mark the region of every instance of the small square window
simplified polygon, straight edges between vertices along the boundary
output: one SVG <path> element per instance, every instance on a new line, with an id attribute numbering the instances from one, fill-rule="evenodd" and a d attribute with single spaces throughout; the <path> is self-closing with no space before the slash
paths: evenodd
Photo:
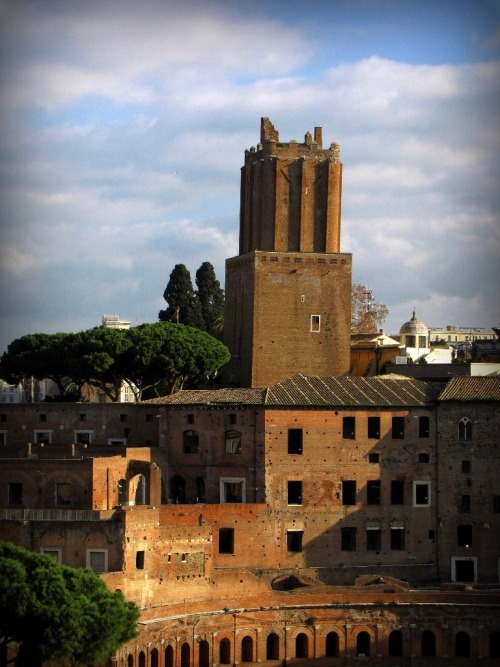
<path id="1" fill-rule="evenodd" d="M 418 459 L 420 464 L 421 463 L 428 464 L 430 459 L 429 454 L 427 453 L 420 453 Z"/>
<path id="2" fill-rule="evenodd" d="M 232 430 L 225 433 L 225 449 L 226 453 L 231 454 L 241 454 L 241 433 L 238 431 Z"/>
<path id="3" fill-rule="evenodd" d="M 343 417 L 342 426 L 342 437 L 345 439 L 355 439 L 355 417 L 351 416 Z"/>
<path id="4" fill-rule="evenodd" d="M 95 572 L 100 573 L 107 572 L 108 563 L 107 562 L 108 558 L 108 554 L 107 549 L 87 549 L 87 566 Z"/>
<path id="5" fill-rule="evenodd" d="M 42 412 L 39 416 L 39 421 L 42 422 L 46 422 L 47 420 L 47 414 L 43 413 Z"/>
<path id="6" fill-rule="evenodd" d="M 375 464 L 380 462 L 380 456 L 378 452 L 371 452 L 373 453 L 369 453 L 368 458 L 369 463 L 375 463 Z"/>
<path id="7" fill-rule="evenodd" d="M 303 535 L 303 531 L 299 530 L 288 530 L 287 533 L 287 551 L 294 553 L 302 552 Z"/>
<path id="8" fill-rule="evenodd" d="M 303 430 L 299 428 L 289 428 L 288 431 L 288 454 L 294 454 L 301 455 L 303 450 Z"/>
<path id="9" fill-rule="evenodd" d="M 56 506 L 67 506 L 71 505 L 71 487 L 70 483 L 63 482 L 65 483 L 56 483 L 55 488 L 55 502 Z"/>
<path id="10" fill-rule="evenodd" d="M 219 554 L 234 554 L 234 528 L 219 528 Z"/>
<path id="11" fill-rule="evenodd" d="M 79 421 L 82 422 L 86 422 L 87 415 L 85 414 L 87 413 L 80 413 L 79 417 Z"/>
<path id="12" fill-rule="evenodd" d="M 320 332 L 320 319 L 321 321 L 320 315 L 311 315 L 311 325 L 310 331 L 313 332 Z"/>
<path id="13" fill-rule="evenodd" d="M 128 421 L 128 414 L 123 413 L 119 415 L 119 421 L 123 423 Z"/>

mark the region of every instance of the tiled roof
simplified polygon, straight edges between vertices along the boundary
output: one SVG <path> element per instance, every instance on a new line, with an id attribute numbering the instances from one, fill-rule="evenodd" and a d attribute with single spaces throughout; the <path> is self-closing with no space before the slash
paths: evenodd
<path id="1" fill-rule="evenodd" d="M 440 388 L 436 388 L 434 384 L 400 376 L 354 377 L 337 377 L 305 376 L 298 374 L 280 383 L 268 388 L 265 405 L 295 406 L 318 406 L 389 407 L 393 406 L 397 407 L 423 405 L 433 401 L 436 397 Z"/>
<path id="2" fill-rule="evenodd" d="M 450 380 L 442 392 L 438 395 L 438 400 L 443 401 L 451 400 L 458 401 L 500 401 L 500 377 L 480 377 L 460 376 Z"/>
<path id="3" fill-rule="evenodd" d="M 282 382 L 267 388 L 244 389 L 240 388 L 229 388 L 217 390 L 183 390 L 173 395 L 158 398 L 147 402 L 164 405 L 190 406 L 197 405 L 263 405 L 277 407 L 290 407 L 294 406 L 307 407 L 336 406 L 367 407 L 405 407 L 425 405 L 434 401 L 443 386 L 400 376 L 384 376 L 364 378 L 360 377 L 325 377 L 297 374 Z"/>

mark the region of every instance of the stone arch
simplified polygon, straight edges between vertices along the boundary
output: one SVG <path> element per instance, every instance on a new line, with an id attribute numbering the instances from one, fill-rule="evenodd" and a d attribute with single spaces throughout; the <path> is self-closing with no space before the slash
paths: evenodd
<path id="1" fill-rule="evenodd" d="M 372 652 L 372 638 L 370 635 L 370 633 L 365 630 L 362 630 L 356 634 L 356 656 L 370 656 Z"/>
<path id="2" fill-rule="evenodd" d="M 338 633 L 334 631 L 329 631 L 325 637 L 325 657 L 339 657 L 340 653 L 340 638 Z"/>
<path id="3" fill-rule="evenodd" d="M 155 647 L 151 650 L 150 657 L 150 667 L 159 667 L 159 656 L 158 651 Z"/>
<path id="4" fill-rule="evenodd" d="M 134 658 L 132 654 L 128 654 L 127 659 L 127 667 L 134 667 Z"/>
<path id="5" fill-rule="evenodd" d="M 146 667 L 146 656 L 144 651 L 142 651 L 139 653 L 138 660 L 138 667 Z"/>
<path id="6" fill-rule="evenodd" d="M 161 496 L 161 472 L 158 466 L 154 463 L 147 461 L 134 460 L 129 461 L 126 469 L 125 482 L 126 487 L 123 496 L 124 504 L 132 505 L 137 504 L 153 505 L 160 504 Z"/>
<path id="7" fill-rule="evenodd" d="M 307 659 L 309 656 L 309 638 L 307 634 L 303 632 L 298 632 L 295 637 L 295 657 L 300 658 Z"/>
<path id="8" fill-rule="evenodd" d="M 318 636 L 318 644 L 320 648 L 320 655 L 323 655 L 327 657 L 338 657 L 343 650 L 345 639 L 345 632 L 344 628 L 334 625 L 328 625 L 324 626 L 321 626 Z"/>

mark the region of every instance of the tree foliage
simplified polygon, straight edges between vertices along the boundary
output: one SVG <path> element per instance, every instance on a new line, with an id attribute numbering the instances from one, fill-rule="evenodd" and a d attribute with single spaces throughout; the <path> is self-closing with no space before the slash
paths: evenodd
<path id="1" fill-rule="evenodd" d="M 202 330 L 206 330 L 202 315 L 201 305 L 197 295 L 194 290 L 191 278 L 191 274 L 184 264 L 177 264 L 172 271 L 166 288 L 163 295 L 164 298 L 167 303 L 167 309 L 159 311 L 159 317 L 160 321 L 180 323 L 197 328 Z"/>
<path id="2" fill-rule="evenodd" d="M 197 293 L 206 330 L 211 335 L 219 338 L 222 332 L 222 328 L 224 315 L 224 292 L 220 286 L 215 274 L 214 268 L 210 262 L 204 262 L 200 267 L 196 273 L 196 277 Z"/>
<path id="3" fill-rule="evenodd" d="M 15 663 L 16 667 L 38 667 L 45 659 L 75 666 L 98 662 L 105 662 L 117 648 L 137 635 L 136 623 L 140 612 L 134 603 L 126 601 L 120 591 L 111 592 L 97 575 L 89 569 L 76 569 L 61 565 L 49 556 L 28 551 L 7 542 L 0 542 L 0 634 L 4 647 L 15 642 L 20 646 Z"/>
<path id="4" fill-rule="evenodd" d="M 194 383 L 205 382 L 216 374 L 219 368 L 229 360 L 229 351 L 222 343 L 207 333 L 196 328 L 165 322 L 145 324 L 126 330 L 98 327 L 78 333 L 45 335 L 39 334 L 25 336 L 12 342 L 2 357 L 0 372 L 3 378 L 9 382 L 18 383 L 29 377 L 54 379 L 63 398 L 73 397 L 73 400 L 82 400 L 82 388 L 87 384 L 101 389 L 113 401 L 118 401 L 123 384 L 129 384 L 137 399 L 170 393 L 180 388 L 187 382 Z"/>
<path id="5" fill-rule="evenodd" d="M 384 304 L 373 300 L 371 291 L 363 284 L 356 283 L 352 285 L 351 304 L 351 333 L 376 333 L 388 316 L 388 307 Z"/>

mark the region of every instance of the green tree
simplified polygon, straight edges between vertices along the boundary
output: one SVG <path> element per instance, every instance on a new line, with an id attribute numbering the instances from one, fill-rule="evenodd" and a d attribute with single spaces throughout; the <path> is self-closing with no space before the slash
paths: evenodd
<path id="1" fill-rule="evenodd" d="M 190 273 L 184 264 L 177 264 L 172 271 L 166 288 L 164 292 L 163 296 L 168 305 L 167 309 L 159 311 L 159 317 L 160 321 L 179 323 L 194 327 L 205 331 L 205 326 L 202 314 L 201 305 L 197 295 L 194 290 Z"/>
<path id="2" fill-rule="evenodd" d="M 61 565 L 49 556 L 28 551 L 7 542 L 0 542 L 0 632 L 4 657 L 8 645 L 15 643 L 20 646 L 15 662 L 16 667 L 39 667 L 46 659 L 75 667 L 95 662 L 105 662 L 117 648 L 137 635 L 137 621 L 140 611 L 134 603 L 126 601 L 120 591 L 110 592 L 103 581 L 90 569 L 76 569 Z"/>
<path id="3" fill-rule="evenodd" d="M 388 315 L 388 307 L 384 304 L 373 300 L 372 291 L 362 284 L 356 283 L 352 285 L 351 300 L 351 333 L 377 333 Z"/>
<path id="4" fill-rule="evenodd" d="M 220 286 L 215 274 L 214 268 L 210 262 L 204 262 L 200 267 L 196 273 L 196 277 L 197 293 L 206 330 L 209 334 L 220 339 L 222 332 L 224 313 L 224 292 Z"/>
<path id="5" fill-rule="evenodd" d="M 188 382 L 192 384 L 206 382 L 215 375 L 220 367 L 229 361 L 230 353 L 226 346 L 207 333 L 196 328 L 167 322 L 160 322 L 151 324 L 143 324 L 130 330 L 132 341 L 129 351 L 129 364 L 130 374 L 127 380 L 138 398 L 145 392 L 150 396 L 169 394 L 180 389 Z"/>

